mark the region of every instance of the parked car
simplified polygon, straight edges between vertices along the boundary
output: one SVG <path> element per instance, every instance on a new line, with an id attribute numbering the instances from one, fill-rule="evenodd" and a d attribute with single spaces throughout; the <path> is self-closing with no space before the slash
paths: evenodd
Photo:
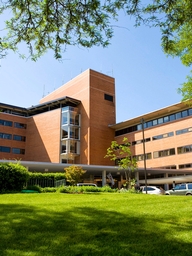
<path id="1" fill-rule="evenodd" d="M 148 187 L 144 186 L 142 186 L 141 185 L 140 190 L 142 193 L 146 193 L 146 189 L 147 190 L 147 194 L 158 194 L 156 195 L 164 194 L 164 190 L 155 186 L 146 186 Z"/>
<path id="2" fill-rule="evenodd" d="M 165 195 L 192 195 L 192 183 L 185 183 L 181 184 L 178 184 L 173 188 L 170 190 L 165 191 Z"/>
<path id="3" fill-rule="evenodd" d="M 93 186 L 97 187 L 97 185 L 93 183 L 78 183 L 77 186 Z"/>

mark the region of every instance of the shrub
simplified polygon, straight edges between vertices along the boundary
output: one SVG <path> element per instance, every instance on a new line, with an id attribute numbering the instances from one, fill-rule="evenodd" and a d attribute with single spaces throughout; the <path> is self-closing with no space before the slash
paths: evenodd
<path id="1" fill-rule="evenodd" d="M 27 169 L 23 166 L 18 163 L 1 163 L 0 166 L 0 192 L 2 193 L 7 191 L 11 192 L 12 191 L 21 191 L 24 186 L 29 178 L 29 173 Z"/>
<path id="2" fill-rule="evenodd" d="M 117 192 L 117 189 L 113 189 L 110 187 L 109 186 L 103 187 L 99 188 L 101 187 L 89 186 L 63 186 L 59 188 L 58 189 L 57 191 L 61 193 L 88 193 L 93 192 L 91 193 L 100 192 Z"/>
<path id="3" fill-rule="evenodd" d="M 27 190 L 31 190 L 38 191 L 40 193 L 41 193 L 43 189 L 38 185 L 27 185 L 25 189 Z"/>

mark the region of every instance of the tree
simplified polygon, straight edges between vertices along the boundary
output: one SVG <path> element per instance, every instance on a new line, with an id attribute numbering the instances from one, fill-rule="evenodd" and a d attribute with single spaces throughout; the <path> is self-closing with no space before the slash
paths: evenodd
<path id="1" fill-rule="evenodd" d="M 71 166 L 64 168 L 65 172 L 66 172 L 65 175 L 67 180 L 70 184 L 75 185 L 79 182 L 84 173 L 86 173 L 86 171 L 81 168 L 83 167 L 72 165 Z"/>
<path id="2" fill-rule="evenodd" d="M 122 11 L 135 19 L 135 26 L 143 25 L 158 27 L 161 32 L 162 48 L 166 54 L 180 57 L 184 64 L 191 65 L 192 54 L 191 29 L 192 23 L 191 19 L 192 7 L 192 0 L 107 0 L 103 1 L 95 0 L 32 0 L 0 0 L 0 15 L 11 15 L 10 19 L 5 21 L 5 27 L 1 28 L 0 43 L 0 58 L 6 56 L 8 48 L 16 52 L 21 42 L 25 42 L 29 50 L 31 58 L 35 60 L 41 56 L 49 49 L 53 50 L 56 59 L 60 59 L 65 51 L 68 45 L 77 45 L 85 47 L 99 46 L 100 45 L 104 47 L 108 46 L 113 35 L 114 26 L 112 24 L 113 20 L 117 20 Z M 189 93 L 191 86 L 191 77 L 187 77 L 187 89 L 185 83 L 180 91 L 186 100 L 186 94 L 191 100 L 191 94 Z"/>
<path id="3" fill-rule="evenodd" d="M 135 17 L 136 26 L 143 24 L 160 27 L 162 34 L 163 46 L 166 51 L 170 46 L 170 40 L 173 36 L 172 32 L 177 33 L 183 25 L 191 22 L 191 18 L 192 4 L 191 0 L 107 0 L 103 1 L 95 0 L 35 0 L 31 1 L 25 0 L 0 0 L 0 14 L 11 13 L 11 18 L 5 22 L 5 28 L 7 32 L 6 36 L 0 39 L 1 52 L 9 48 L 16 50 L 19 43 L 24 41 L 28 46 L 31 56 L 35 59 L 42 55 L 48 49 L 54 50 L 56 58 L 61 58 L 62 52 L 62 46 L 73 45 L 80 45 L 86 47 L 90 47 L 97 45 L 107 46 L 113 34 L 112 20 L 117 20 L 121 9 L 128 15 Z"/>
<path id="4" fill-rule="evenodd" d="M 122 144 L 118 144 L 117 141 L 112 141 L 110 146 L 111 147 L 107 148 L 107 153 L 105 157 L 106 158 L 110 158 L 111 161 L 117 161 L 118 163 L 119 169 L 123 169 L 125 172 L 126 183 L 130 188 L 131 184 L 131 172 L 135 171 L 137 168 L 137 163 L 136 158 L 132 157 L 132 154 L 130 148 L 130 143 L 129 143 L 127 138 L 123 138 Z"/>

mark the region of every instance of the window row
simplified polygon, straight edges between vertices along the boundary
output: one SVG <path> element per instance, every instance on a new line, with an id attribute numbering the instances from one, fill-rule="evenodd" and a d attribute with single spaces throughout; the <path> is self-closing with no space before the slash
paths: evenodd
<path id="1" fill-rule="evenodd" d="M 176 154 L 176 152 L 175 148 L 170 148 L 172 149 L 167 149 L 153 152 L 153 157 L 154 159 L 157 158 L 169 156 L 174 155 Z M 179 154 L 188 153 L 192 152 L 192 145 L 185 145 L 187 146 L 182 146 L 177 148 L 177 154 Z M 140 161 L 144 160 L 144 154 L 142 154 L 133 156 L 134 157 L 138 160 L 136 161 Z M 146 160 L 148 159 L 152 159 L 152 154 L 150 153 L 146 153 Z M 183 168 L 185 168 L 184 166 Z"/>
<path id="2" fill-rule="evenodd" d="M 0 138 L 2 139 L 6 139 L 13 140 L 11 139 L 18 141 L 26 141 L 26 137 L 24 136 L 19 135 L 15 135 L 4 133 L 0 133 Z"/>
<path id="3" fill-rule="evenodd" d="M 152 137 L 152 140 L 157 140 L 170 137 L 174 136 L 174 132 L 167 132 L 169 133 L 159 134 L 161 135 L 156 135 Z M 190 132 L 192 132 L 192 127 L 188 128 L 186 128 L 179 130 L 176 131 L 175 134 L 178 135 Z M 143 143 L 143 141 L 144 140 L 139 140 L 135 141 L 132 141 L 131 145 L 133 146 L 134 145 Z M 144 142 L 145 141 L 146 142 L 152 141 L 151 140 L 150 136 L 149 138 L 145 138 Z"/>
<path id="4" fill-rule="evenodd" d="M 12 148 L 12 149 L 9 147 L 4 146 L 0 146 L 0 152 L 8 153 L 19 154 L 25 154 L 25 149 L 16 148 Z"/>
<path id="5" fill-rule="evenodd" d="M 183 164 L 179 165 L 179 169 L 190 168 L 192 168 L 192 163 L 186 163 L 188 164 Z"/>
<path id="6" fill-rule="evenodd" d="M 144 123 L 144 128 L 149 128 L 158 125 L 176 120 L 187 117 L 192 115 L 192 108 L 189 108 L 189 109 L 175 113 L 175 114 L 168 115 L 163 117 L 148 121 Z M 115 136 L 117 136 L 132 132 L 139 130 L 142 130 L 142 124 L 137 124 L 139 125 L 136 125 L 119 130 L 115 132 Z"/>
<path id="7" fill-rule="evenodd" d="M 27 125 L 22 123 L 9 121 L 8 120 L 4 120 L 0 119 L 0 125 L 5 126 L 13 127 L 13 123 L 14 124 L 14 128 L 18 128 L 25 129 L 27 128 Z"/>

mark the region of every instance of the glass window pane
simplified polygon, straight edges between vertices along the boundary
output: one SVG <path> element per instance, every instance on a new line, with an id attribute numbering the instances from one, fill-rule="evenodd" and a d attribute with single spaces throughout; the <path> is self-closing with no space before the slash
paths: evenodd
<path id="1" fill-rule="evenodd" d="M 192 108 L 188 109 L 188 115 L 191 116 L 192 114 Z"/>
<path id="2" fill-rule="evenodd" d="M 68 138 L 68 126 L 62 126 L 62 139 L 67 138 Z"/>
<path id="3" fill-rule="evenodd" d="M 0 146 L 0 152 L 3 152 L 10 153 L 10 147 Z"/>
<path id="4" fill-rule="evenodd" d="M 183 111 L 182 112 L 182 117 L 187 117 L 188 116 L 188 112 L 189 111 L 185 110 Z"/>
<path id="5" fill-rule="evenodd" d="M 142 129 L 142 125 L 140 124 L 138 125 L 137 126 L 137 130 L 141 130 Z"/>
<path id="6" fill-rule="evenodd" d="M 164 119 L 164 123 L 169 121 L 169 116 L 165 116 Z"/>
<path id="7" fill-rule="evenodd" d="M 68 112 L 63 112 L 62 115 L 62 124 L 68 124 Z"/>
<path id="8" fill-rule="evenodd" d="M 157 119 L 152 121 L 153 125 L 154 126 L 158 124 Z"/>
<path id="9" fill-rule="evenodd" d="M 169 116 L 169 120 L 172 121 L 176 119 L 175 114 L 173 114 Z"/>
<path id="10" fill-rule="evenodd" d="M 180 119 L 181 117 L 181 112 L 177 112 L 179 113 L 176 113 L 176 119 Z"/>
<path id="11" fill-rule="evenodd" d="M 158 120 L 158 124 L 162 124 L 163 122 L 163 118 L 159 118 Z"/>

